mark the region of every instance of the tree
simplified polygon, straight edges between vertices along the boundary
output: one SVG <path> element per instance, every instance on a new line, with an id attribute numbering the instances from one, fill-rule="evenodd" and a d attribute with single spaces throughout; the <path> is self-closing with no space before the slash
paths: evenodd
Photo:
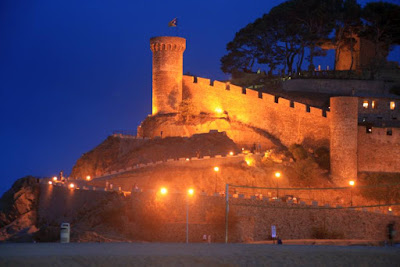
<path id="1" fill-rule="evenodd" d="M 235 70 L 250 71 L 255 63 L 265 65 L 269 67 L 271 71 L 282 65 L 284 72 L 293 73 L 293 65 L 296 61 L 296 66 L 299 71 L 303 62 L 306 47 L 310 50 L 309 61 L 312 66 L 314 56 L 325 54 L 322 50 L 318 48 L 318 42 L 323 39 L 326 39 L 332 31 L 334 25 L 333 21 L 337 13 L 338 7 L 342 0 L 289 0 L 271 9 L 271 11 L 239 31 L 235 36 L 234 40 L 227 44 L 228 54 L 221 58 L 221 69 L 227 73 L 231 73 Z"/>
<path id="2" fill-rule="evenodd" d="M 334 69 L 336 69 L 336 63 L 339 59 L 341 51 L 344 49 L 350 50 L 351 54 L 351 58 L 350 71 L 353 67 L 354 58 L 353 54 L 354 50 L 354 46 L 356 43 L 354 36 L 359 34 L 359 31 L 362 24 L 361 19 L 361 7 L 356 0 L 344 0 L 338 8 L 339 12 L 336 20 L 335 31 L 333 42 L 335 45 L 336 54 L 335 55 L 335 64 Z"/>
<path id="3" fill-rule="evenodd" d="M 389 52 L 393 45 L 400 45 L 400 6 L 398 5 L 385 2 L 369 2 L 362 10 L 362 18 L 365 24 L 361 32 L 361 36 L 373 42 L 375 46 L 375 62 L 371 62 L 372 74 L 379 68 L 380 62 L 387 56 L 387 52 Z"/>

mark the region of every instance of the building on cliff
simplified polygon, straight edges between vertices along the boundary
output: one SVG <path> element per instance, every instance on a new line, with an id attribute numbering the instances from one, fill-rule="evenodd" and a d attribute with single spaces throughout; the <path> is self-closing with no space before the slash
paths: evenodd
<path id="1" fill-rule="evenodd" d="M 299 79 L 288 81 L 283 87 L 288 94 L 284 97 L 237 86 L 232 84 L 203 78 L 183 75 L 183 54 L 186 48 L 186 39 L 179 37 L 155 37 L 150 40 L 150 48 L 153 53 L 152 86 L 152 114 L 138 127 L 138 135 L 142 137 L 171 136 L 187 136 L 212 130 L 225 131 L 229 137 L 239 144 L 244 145 L 258 144 L 264 148 L 271 147 L 271 138 L 284 145 L 301 144 L 310 148 L 327 147 L 330 151 L 331 175 L 337 182 L 342 183 L 351 179 L 357 179 L 358 172 L 400 172 L 400 158 L 397 154 L 400 150 L 400 98 L 388 93 L 387 84 L 383 81 L 353 80 L 325 80 Z M 297 101 L 289 96 L 293 91 L 308 93 L 330 93 L 328 104 L 321 107 L 314 106 L 306 102 Z"/>

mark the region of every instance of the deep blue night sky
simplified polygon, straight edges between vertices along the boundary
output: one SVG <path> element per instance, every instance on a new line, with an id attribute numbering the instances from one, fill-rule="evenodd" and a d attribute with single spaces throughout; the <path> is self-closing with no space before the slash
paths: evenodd
<path id="1" fill-rule="evenodd" d="M 167 27 L 169 21 L 178 16 L 178 35 L 187 38 L 187 49 L 184 54 L 184 72 L 214 79 L 228 79 L 219 69 L 221 56 L 226 53 L 225 47 L 237 31 L 283 1 L 279 0 L 252 0 L 176 1 L 143 1 L 121 0 L 117 1 L 81 0 L 56 1 L 52 0 L 34 0 L 30 1 L 2 0 L 0 6 L 0 113 L 1 122 L 0 141 L 1 154 L 0 159 L 0 194 L 7 190 L 16 179 L 29 174 L 37 176 L 54 176 L 62 169 L 69 174 L 72 167 L 81 154 L 90 150 L 100 143 L 115 130 L 134 130 L 151 110 L 151 52 L 149 48 L 149 37 L 167 35 L 176 35 L 176 29 Z M 398 58 L 399 48 L 393 54 Z"/>

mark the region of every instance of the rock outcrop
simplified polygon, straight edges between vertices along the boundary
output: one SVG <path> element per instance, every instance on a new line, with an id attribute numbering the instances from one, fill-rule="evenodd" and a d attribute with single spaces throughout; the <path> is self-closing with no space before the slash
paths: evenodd
<path id="1" fill-rule="evenodd" d="M 137 139 L 132 136 L 111 136 L 98 146 L 81 157 L 73 168 L 70 176 L 74 178 L 84 178 L 88 175 L 94 177 L 114 170 L 116 171 L 142 163 L 146 163 L 175 158 L 180 158 L 215 155 L 226 155 L 231 151 L 238 152 L 240 148 L 224 133 L 216 133 L 198 134 L 194 135 L 189 138 L 179 137 L 172 137 L 149 139 Z"/>
<path id="2" fill-rule="evenodd" d="M 0 200 L 0 240 L 17 241 L 27 241 L 31 240 L 31 235 L 37 231 L 36 224 L 37 226 L 37 211 L 39 195 L 39 188 L 38 179 L 32 176 L 28 176 L 17 180 L 9 190 L 4 194 Z"/>

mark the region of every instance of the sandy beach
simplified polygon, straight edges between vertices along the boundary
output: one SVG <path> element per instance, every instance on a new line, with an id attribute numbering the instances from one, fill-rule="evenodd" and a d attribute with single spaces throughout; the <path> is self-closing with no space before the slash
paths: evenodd
<path id="1" fill-rule="evenodd" d="M 2 243 L 0 247 L 0 266 L 206 266 L 333 266 L 400 266 L 400 248 L 388 247 L 347 246 L 279 245 L 261 244 L 193 244 L 171 243 L 71 243 L 67 244 L 51 243 L 18 243 Z"/>

